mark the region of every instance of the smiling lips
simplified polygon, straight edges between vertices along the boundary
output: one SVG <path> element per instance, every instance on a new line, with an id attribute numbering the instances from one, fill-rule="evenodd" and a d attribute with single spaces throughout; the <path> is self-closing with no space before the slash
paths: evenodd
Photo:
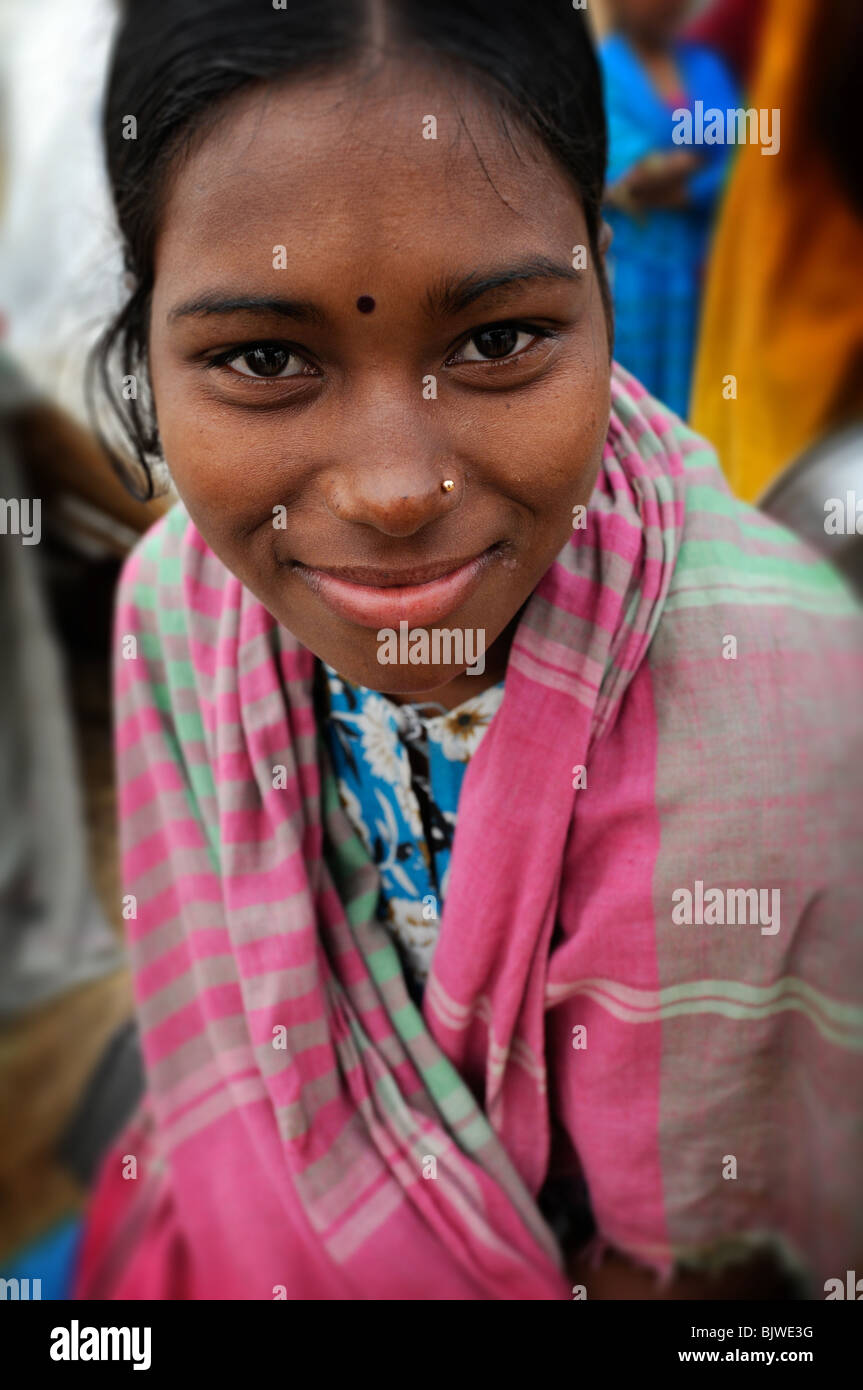
<path id="1" fill-rule="evenodd" d="M 295 563 L 295 570 L 318 596 L 339 616 L 362 627 L 375 628 L 395 628 L 402 620 L 419 627 L 432 625 L 450 614 L 472 595 L 498 548 L 496 544 L 468 561 L 444 561 L 411 569 L 389 570 L 363 567 L 323 570 Z"/>

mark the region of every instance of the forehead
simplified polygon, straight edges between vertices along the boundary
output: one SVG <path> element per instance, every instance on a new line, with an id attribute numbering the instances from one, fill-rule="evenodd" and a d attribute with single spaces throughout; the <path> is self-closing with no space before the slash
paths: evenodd
<path id="1" fill-rule="evenodd" d="M 372 74 L 356 71 L 255 89 L 231 100 L 176 167 L 168 187 L 156 250 L 156 282 L 211 278 L 216 271 L 271 269 L 274 245 L 286 245 L 288 263 L 295 269 L 366 267 L 432 256 L 437 264 L 488 259 L 489 251 L 528 248 L 564 255 L 587 234 L 576 188 L 537 138 L 507 121 L 487 98 L 467 84 L 414 65 L 391 61 Z"/>

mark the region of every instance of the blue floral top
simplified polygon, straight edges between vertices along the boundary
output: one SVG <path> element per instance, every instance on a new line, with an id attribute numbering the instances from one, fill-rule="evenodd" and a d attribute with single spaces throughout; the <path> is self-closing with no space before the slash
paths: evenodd
<path id="1" fill-rule="evenodd" d="M 399 704 L 367 688 L 350 684 L 324 663 L 328 708 L 324 727 L 344 811 L 376 862 L 382 882 L 378 914 L 392 930 L 412 982 L 421 989 L 430 967 L 446 892 L 458 802 L 465 770 L 503 698 L 503 681 L 449 711 L 437 704 Z"/>

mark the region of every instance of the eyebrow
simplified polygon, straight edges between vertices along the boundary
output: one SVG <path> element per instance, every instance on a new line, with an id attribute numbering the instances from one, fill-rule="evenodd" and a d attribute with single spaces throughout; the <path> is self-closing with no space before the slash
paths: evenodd
<path id="1" fill-rule="evenodd" d="M 584 272 L 568 264 L 555 262 L 540 255 L 516 264 L 476 271 L 462 277 L 441 280 L 426 293 L 424 304 L 426 313 L 433 318 L 455 316 L 476 300 L 494 292 L 536 281 L 551 280 L 578 282 L 584 280 Z M 328 318 L 321 308 L 308 300 L 265 296 L 227 295 L 216 290 L 200 294 L 173 307 L 168 314 L 169 323 L 185 317 L 227 316 L 240 313 L 284 317 L 296 322 L 324 326 Z"/>
<path id="2" fill-rule="evenodd" d="M 312 301 L 265 296 L 226 296 L 218 291 L 204 293 L 179 304 L 169 310 L 168 321 L 172 322 L 184 317 L 222 316 L 241 313 L 283 317 L 302 323 L 308 323 L 320 326 L 326 322 L 326 315 Z"/>
<path id="3" fill-rule="evenodd" d="M 478 299 L 494 291 L 542 280 L 581 281 L 585 279 L 584 272 L 564 262 L 558 263 L 542 255 L 513 265 L 476 271 L 459 279 L 443 279 L 427 293 L 425 301 L 426 312 L 432 317 L 454 316 Z"/>

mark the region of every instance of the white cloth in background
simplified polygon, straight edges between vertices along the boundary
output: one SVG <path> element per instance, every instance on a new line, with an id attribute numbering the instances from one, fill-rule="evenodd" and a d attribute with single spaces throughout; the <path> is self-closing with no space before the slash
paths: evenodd
<path id="1" fill-rule="evenodd" d="M 0 168 L 0 311 L 8 321 L 7 347 L 40 391 L 84 421 L 84 368 L 87 351 L 120 303 L 123 292 L 121 258 L 101 146 L 100 117 L 107 59 L 119 8 L 107 0 L 0 0 Z"/>

